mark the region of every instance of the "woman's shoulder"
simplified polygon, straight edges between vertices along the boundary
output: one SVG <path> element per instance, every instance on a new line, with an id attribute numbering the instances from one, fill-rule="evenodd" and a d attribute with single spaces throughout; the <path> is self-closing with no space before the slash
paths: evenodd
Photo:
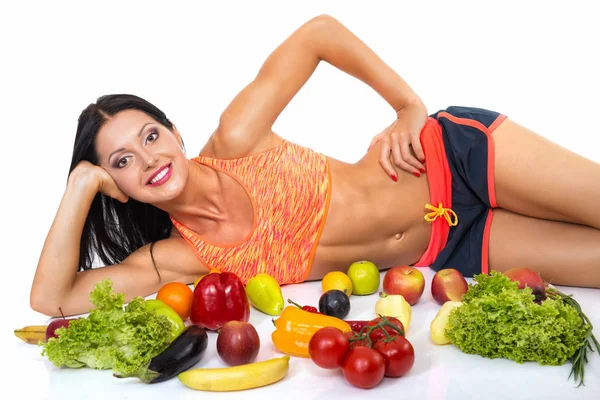
<path id="1" fill-rule="evenodd" d="M 273 132 L 260 141 L 255 143 L 251 146 L 241 141 L 222 133 L 215 132 L 208 140 L 195 159 L 201 159 L 232 160 L 248 158 L 282 147 L 282 145 L 291 143 L 277 134 Z"/>

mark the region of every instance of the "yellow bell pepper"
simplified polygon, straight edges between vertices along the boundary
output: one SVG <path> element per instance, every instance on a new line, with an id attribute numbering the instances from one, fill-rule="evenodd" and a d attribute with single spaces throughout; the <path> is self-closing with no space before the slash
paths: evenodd
<path id="1" fill-rule="evenodd" d="M 299 357 L 309 357 L 308 346 L 310 340 L 314 333 L 324 327 L 335 327 L 339 329 L 343 332 L 351 332 L 352 330 L 349 324 L 339 318 L 305 311 L 295 306 L 287 306 L 279 317 L 274 321 L 275 329 L 272 334 L 272 340 L 276 348 L 283 353 Z"/>
<path id="2" fill-rule="evenodd" d="M 410 304 L 405 299 L 402 295 L 389 295 L 383 292 L 379 294 L 381 298 L 376 302 L 375 309 L 376 314 L 388 317 L 395 317 L 403 324 L 405 333 L 407 332 L 411 321 L 412 311 Z"/>

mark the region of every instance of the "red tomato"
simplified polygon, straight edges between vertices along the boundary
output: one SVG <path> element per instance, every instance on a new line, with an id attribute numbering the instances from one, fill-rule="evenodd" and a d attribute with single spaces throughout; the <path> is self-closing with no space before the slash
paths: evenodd
<path id="1" fill-rule="evenodd" d="M 343 363 L 343 375 L 348 382 L 354 386 L 366 389 L 377 386 L 383 379 L 385 372 L 385 360 L 381 353 L 368 347 L 357 347 L 350 350 Z"/>
<path id="2" fill-rule="evenodd" d="M 415 358 L 413 345 L 403 336 L 397 335 L 392 341 L 388 342 L 381 340 L 375 343 L 373 347 L 375 350 L 382 354 L 385 360 L 386 367 L 385 372 L 385 376 L 392 377 L 400 377 L 406 374 L 413 366 Z"/>
<path id="3" fill-rule="evenodd" d="M 310 357 L 315 364 L 321 368 L 330 369 L 341 367 L 346 356 L 350 348 L 350 344 L 348 338 L 340 329 L 333 327 L 325 327 L 318 330 L 310 339 L 308 348 Z"/>
<path id="4" fill-rule="evenodd" d="M 375 328 L 369 335 L 372 341 L 375 342 L 381 339 L 385 339 L 386 336 L 382 328 Z M 390 323 L 399 328 L 404 332 L 404 328 L 401 321 L 394 317 L 385 317 Z M 391 337 L 398 335 L 399 333 L 391 327 L 385 325 L 384 329 Z M 370 321 L 367 326 L 376 326 L 383 319 L 379 317 Z"/>
<path id="5" fill-rule="evenodd" d="M 363 346 L 368 347 L 368 343 L 366 339 L 361 339 L 363 340 L 357 340 L 350 342 L 350 349 L 360 346 Z M 354 332 L 345 332 L 345 336 L 349 339 L 352 339 L 356 337 L 356 333 Z"/>

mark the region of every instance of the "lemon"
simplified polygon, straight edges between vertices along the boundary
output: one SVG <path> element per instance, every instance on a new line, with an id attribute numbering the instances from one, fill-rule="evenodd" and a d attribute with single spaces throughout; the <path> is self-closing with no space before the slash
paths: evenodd
<path id="1" fill-rule="evenodd" d="M 351 264 L 348 270 L 347 274 L 352 282 L 353 292 L 356 295 L 369 295 L 378 291 L 380 283 L 380 273 L 375 264 L 369 261 L 358 261 Z"/>
<path id="2" fill-rule="evenodd" d="M 328 273 L 323 277 L 322 282 L 322 288 L 323 292 L 328 292 L 328 291 L 336 289 L 341 291 L 348 296 L 352 295 L 353 285 L 352 281 L 348 275 L 340 271 L 333 271 Z"/>

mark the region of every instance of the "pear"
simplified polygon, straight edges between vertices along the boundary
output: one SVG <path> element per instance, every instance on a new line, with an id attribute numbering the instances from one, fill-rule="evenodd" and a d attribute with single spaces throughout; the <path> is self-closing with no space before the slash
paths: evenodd
<path id="1" fill-rule="evenodd" d="M 449 316 L 451 311 L 455 308 L 462 305 L 462 302 L 458 301 L 446 301 L 442 306 L 438 312 L 436 316 L 432 321 L 430 325 L 430 332 L 433 343 L 440 345 L 449 344 L 450 342 L 446 335 L 446 329 L 448 325 Z"/>

